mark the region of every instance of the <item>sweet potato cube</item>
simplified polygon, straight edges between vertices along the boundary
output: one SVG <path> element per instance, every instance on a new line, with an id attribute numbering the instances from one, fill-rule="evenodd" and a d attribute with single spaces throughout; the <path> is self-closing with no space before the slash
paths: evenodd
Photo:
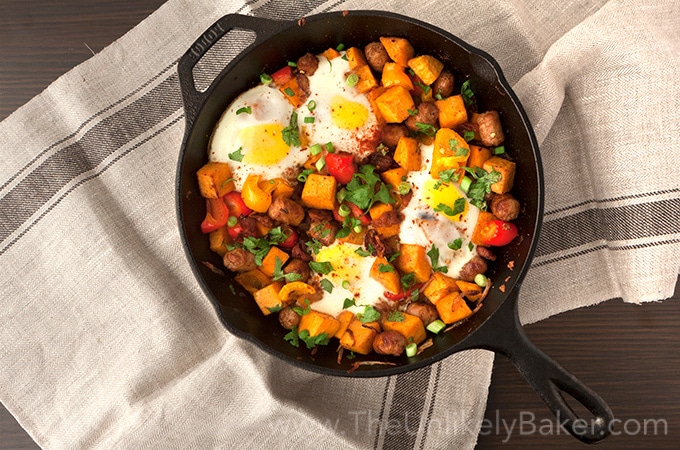
<path id="1" fill-rule="evenodd" d="M 396 37 L 380 37 L 380 41 L 385 48 L 390 58 L 395 62 L 405 67 L 408 65 L 408 61 L 414 57 L 415 53 L 414 49 L 407 39 Z"/>
<path id="2" fill-rule="evenodd" d="M 340 327 L 340 322 L 335 318 L 327 314 L 313 310 L 310 310 L 308 313 L 301 316 L 299 326 L 299 331 L 307 330 L 312 337 L 321 335 L 325 333 L 329 337 L 333 337 Z"/>
<path id="3" fill-rule="evenodd" d="M 462 95 L 454 95 L 441 100 L 434 101 L 439 111 L 439 122 L 441 127 L 450 128 L 455 128 L 468 121 L 467 111 L 466 110 Z"/>
<path id="4" fill-rule="evenodd" d="M 456 283 L 462 294 L 470 301 L 474 302 L 478 301 L 481 297 L 484 289 L 475 283 L 470 282 L 462 280 L 456 280 Z"/>
<path id="5" fill-rule="evenodd" d="M 272 246 L 267 254 L 262 261 L 262 265 L 260 268 L 261 271 L 268 276 L 273 277 L 277 257 L 281 262 L 282 267 L 289 258 L 289 255 L 278 247 L 276 246 Z"/>
<path id="6" fill-rule="evenodd" d="M 401 285 L 399 273 L 396 270 L 384 257 L 377 257 L 370 269 L 369 276 L 379 282 L 389 291 L 395 293 L 399 292 Z"/>
<path id="7" fill-rule="evenodd" d="M 410 116 L 409 111 L 415 110 L 415 104 L 411 95 L 407 89 L 401 86 L 393 86 L 386 89 L 375 101 L 380 112 L 385 121 L 389 123 L 400 123 Z"/>
<path id="8" fill-rule="evenodd" d="M 474 145 L 470 145 L 470 152 L 467 165 L 470 167 L 478 167 L 482 168 L 484 163 L 491 157 L 491 151 L 484 147 Z"/>
<path id="9" fill-rule="evenodd" d="M 497 156 L 493 156 L 483 163 L 483 169 L 489 172 L 496 171 L 501 174 L 501 179 L 497 182 L 492 184 L 491 187 L 492 192 L 499 194 L 503 194 L 509 192 L 513 187 L 516 168 L 516 163 Z"/>
<path id="10" fill-rule="evenodd" d="M 302 202 L 309 208 L 330 210 L 334 209 L 336 199 L 337 183 L 336 179 L 332 176 L 316 174 L 309 174 L 301 195 Z"/>
<path id="11" fill-rule="evenodd" d="M 380 124 L 384 124 L 385 120 L 380 111 L 376 102 L 376 99 L 386 91 L 386 88 L 382 86 L 378 86 L 373 89 L 367 92 L 366 95 L 379 123 Z"/>
<path id="12" fill-rule="evenodd" d="M 384 65 L 382 73 L 381 82 L 382 86 L 386 87 L 397 86 L 401 86 L 410 91 L 414 88 L 412 80 L 405 71 L 405 67 L 393 62 L 389 62 Z"/>
<path id="13" fill-rule="evenodd" d="M 356 47 L 350 47 L 346 52 L 350 70 L 353 70 L 359 67 L 367 64 L 364 54 L 362 50 Z"/>
<path id="14" fill-rule="evenodd" d="M 347 350 L 357 353 L 367 355 L 373 351 L 373 342 L 375 338 L 380 330 L 380 326 L 377 322 L 363 323 L 355 317 L 353 317 L 346 330 L 340 338 L 340 345 Z"/>
<path id="15" fill-rule="evenodd" d="M 472 314 L 472 310 L 468 307 L 463 298 L 462 292 L 454 292 L 440 299 L 435 306 L 442 321 L 447 324 L 451 324 L 470 316 Z"/>
<path id="16" fill-rule="evenodd" d="M 234 190 L 235 186 L 232 175 L 232 172 L 228 164 L 223 162 L 208 162 L 197 171 L 197 177 L 199 186 L 199 190 L 202 197 L 215 199 L 221 197 Z"/>
<path id="17" fill-rule="evenodd" d="M 395 190 L 398 189 L 399 184 L 406 179 L 407 171 L 400 167 L 399 168 L 391 169 L 386 171 L 381 174 L 383 181 Z"/>
<path id="18" fill-rule="evenodd" d="M 334 335 L 336 338 L 340 339 L 349 326 L 350 322 L 356 316 L 350 310 L 344 310 L 336 317 L 340 325 L 338 329 Z"/>
<path id="19" fill-rule="evenodd" d="M 426 249 L 419 245 L 402 243 L 399 250 L 399 254 L 395 262 L 398 269 L 405 274 L 414 273 L 416 281 L 420 283 L 424 283 L 429 279 L 432 272 L 429 258 L 426 253 Z"/>
<path id="20" fill-rule="evenodd" d="M 262 289 L 272 283 L 271 278 L 266 275 L 258 269 L 254 269 L 249 271 L 237 274 L 235 280 L 249 292 L 253 295 L 258 291 Z"/>
<path id="21" fill-rule="evenodd" d="M 382 236 L 380 237 L 389 238 L 398 235 L 400 231 L 400 224 L 398 224 L 387 226 L 376 226 L 374 223 L 374 229 Z M 392 205 L 383 203 L 376 203 L 369 211 L 369 215 L 374 222 L 386 212 L 394 209 Z"/>
<path id="22" fill-rule="evenodd" d="M 394 315 L 397 320 L 391 321 L 386 319 L 382 321 L 382 327 L 384 331 L 393 330 L 398 332 L 404 336 L 408 343 L 414 342 L 418 345 L 426 339 L 426 331 L 422 320 L 418 317 L 414 315 L 402 312 L 402 313 Z"/>
<path id="23" fill-rule="evenodd" d="M 366 227 L 362 227 L 362 230 L 358 233 L 353 230 L 346 236 L 341 238 L 337 238 L 337 240 L 343 242 L 358 245 L 363 245 L 365 239 L 366 231 L 367 231 Z"/>
<path id="24" fill-rule="evenodd" d="M 407 137 L 401 137 L 398 142 L 393 158 L 401 167 L 407 171 L 419 171 L 422 165 L 420 147 L 417 140 L 415 138 Z"/>
<path id="25" fill-rule="evenodd" d="M 227 227 L 223 226 L 218 229 L 213 231 L 209 233 L 209 237 L 210 249 L 214 252 L 222 256 L 227 252 L 226 244 L 231 244 L 233 240 L 227 231 Z"/>
<path id="26" fill-rule="evenodd" d="M 274 312 L 278 312 L 285 306 L 278 294 L 284 283 L 279 281 L 270 284 L 254 293 L 253 296 L 260 309 L 264 315 L 268 315 Z"/>
<path id="27" fill-rule="evenodd" d="M 497 219 L 494 214 L 486 211 L 480 211 L 471 239 L 471 242 L 476 245 L 483 245 L 483 240 L 480 235 L 482 230 L 486 225 L 489 221 Z"/>
<path id="28" fill-rule="evenodd" d="M 444 66 L 442 62 L 430 55 L 423 55 L 413 58 L 408 61 L 408 65 L 413 71 L 422 81 L 425 84 L 429 86 L 438 78 Z"/>
<path id="29" fill-rule="evenodd" d="M 299 85 L 296 77 L 293 77 L 285 83 L 278 88 L 284 95 L 284 96 L 294 108 L 298 108 L 304 104 L 307 98 L 307 95 Z"/>
<path id="30" fill-rule="evenodd" d="M 432 303 L 435 304 L 442 298 L 450 293 L 459 291 L 456 280 L 440 272 L 434 273 L 429 282 L 423 291 L 423 295 Z"/>
<path id="31" fill-rule="evenodd" d="M 358 81 L 356 85 L 357 90 L 361 93 L 365 93 L 378 86 L 378 83 L 373 73 L 368 65 L 361 65 L 352 71 L 358 76 Z"/>
<path id="32" fill-rule="evenodd" d="M 340 56 L 340 52 L 333 48 L 329 48 L 321 54 L 329 60 L 335 59 L 336 58 Z"/>

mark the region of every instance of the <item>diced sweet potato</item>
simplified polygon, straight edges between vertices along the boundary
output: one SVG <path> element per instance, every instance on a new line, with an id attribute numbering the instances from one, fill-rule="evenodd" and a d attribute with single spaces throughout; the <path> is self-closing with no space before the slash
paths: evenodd
<path id="1" fill-rule="evenodd" d="M 476 245 L 483 245 L 483 240 L 480 235 L 480 232 L 489 221 L 498 219 L 491 213 L 486 211 L 480 211 L 471 239 L 471 242 Z"/>
<path id="2" fill-rule="evenodd" d="M 483 292 L 483 288 L 475 283 L 468 282 L 463 280 L 456 280 L 456 283 L 462 294 L 470 301 L 475 302 L 479 300 Z"/>
<path id="3" fill-rule="evenodd" d="M 254 269 L 249 271 L 240 273 L 235 276 L 235 280 L 249 292 L 253 295 L 258 291 L 262 289 L 272 283 L 272 279 L 263 273 L 258 269 Z"/>
<path id="4" fill-rule="evenodd" d="M 329 60 L 335 59 L 336 58 L 340 56 L 340 54 L 336 49 L 332 48 L 329 48 L 321 54 Z"/>
<path id="5" fill-rule="evenodd" d="M 400 123 L 410 116 L 409 112 L 416 108 L 412 97 L 408 90 L 401 86 L 393 86 L 386 89 L 380 96 L 376 98 L 375 102 L 384 120 L 389 123 Z"/>
<path id="6" fill-rule="evenodd" d="M 276 281 L 257 291 L 253 295 L 254 299 L 264 315 L 268 315 L 274 312 L 276 312 L 283 308 L 285 305 L 280 299 L 278 294 L 284 283 L 280 281 Z"/>
<path id="7" fill-rule="evenodd" d="M 341 238 L 337 238 L 339 241 L 352 244 L 358 245 L 362 245 L 364 241 L 366 232 L 366 227 L 362 227 L 362 230 L 358 233 L 353 230 L 346 236 Z"/>
<path id="8" fill-rule="evenodd" d="M 369 210 L 369 214 L 372 220 L 375 221 L 386 212 L 391 211 L 394 209 L 392 205 L 383 203 L 377 203 Z M 375 230 L 384 238 L 389 238 L 398 235 L 400 231 L 400 224 L 396 224 L 388 226 L 378 226 L 374 225 Z"/>
<path id="9" fill-rule="evenodd" d="M 284 95 L 284 96 L 294 108 L 298 108 L 304 104 L 307 98 L 306 94 L 299 85 L 296 77 L 292 77 L 292 78 L 278 88 Z"/>
<path id="10" fill-rule="evenodd" d="M 270 277 L 273 276 L 277 258 L 281 261 L 281 265 L 284 265 L 289 258 L 289 255 L 278 247 L 276 246 L 272 246 L 266 256 L 263 258 L 262 265 L 260 269 L 264 274 Z"/>
<path id="11" fill-rule="evenodd" d="M 309 208 L 333 210 L 335 205 L 337 188 L 337 180 L 332 176 L 313 174 L 309 174 L 304 186 L 301 197 L 303 203 Z"/>
<path id="12" fill-rule="evenodd" d="M 381 114 L 377 104 L 376 99 L 386 91 L 386 88 L 382 86 L 378 86 L 373 89 L 367 92 L 366 95 L 379 123 L 384 125 L 385 119 Z"/>
<path id="13" fill-rule="evenodd" d="M 396 148 L 394 154 L 393 158 L 401 167 L 407 171 L 416 171 L 420 170 L 422 165 L 420 148 L 418 142 L 415 138 L 407 137 L 400 137 Z"/>
<path id="14" fill-rule="evenodd" d="M 408 65 L 413 71 L 422 81 L 425 84 L 429 86 L 431 84 L 438 78 L 444 66 L 442 62 L 430 55 L 422 55 L 411 59 L 408 61 Z"/>
<path id="15" fill-rule="evenodd" d="M 340 345 L 347 350 L 364 355 L 371 353 L 373 349 L 373 341 L 380 330 L 380 326 L 377 322 L 363 323 L 355 317 L 353 317 L 349 324 L 349 326 L 340 338 Z"/>
<path id="16" fill-rule="evenodd" d="M 468 117 L 462 95 L 454 95 L 441 100 L 434 101 L 439 110 L 439 122 L 441 127 L 449 128 L 453 129 L 468 121 Z"/>
<path id="17" fill-rule="evenodd" d="M 368 65 L 364 64 L 364 65 L 357 67 L 352 71 L 359 77 L 358 81 L 356 85 L 357 90 L 361 93 L 365 93 L 378 86 L 378 83 L 373 73 Z"/>
<path id="18" fill-rule="evenodd" d="M 414 57 L 415 52 L 413 47 L 407 39 L 396 37 L 380 37 L 380 41 L 385 48 L 390 58 L 395 62 L 405 67 L 408 65 L 408 61 Z"/>
<path id="19" fill-rule="evenodd" d="M 433 155 L 430 173 L 433 178 L 439 178 L 439 173 L 446 170 L 455 169 L 466 164 L 469 154 L 469 146 L 465 140 L 456 132 L 448 128 L 440 128 L 435 135 Z"/>
<path id="20" fill-rule="evenodd" d="M 440 299 L 435 306 L 441 320 L 447 324 L 451 324 L 470 316 L 472 314 L 472 310 L 468 307 L 463 298 L 462 292 L 454 292 Z"/>
<path id="21" fill-rule="evenodd" d="M 426 339 L 426 333 L 424 325 L 421 319 L 414 315 L 403 312 L 394 315 L 398 320 L 391 321 L 386 319 L 382 321 L 382 327 L 384 331 L 393 330 L 398 332 L 405 337 L 408 343 L 414 342 L 418 345 Z"/>
<path id="22" fill-rule="evenodd" d="M 389 291 L 395 293 L 399 292 L 401 286 L 399 273 L 396 270 L 384 257 L 377 257 L 370 269 L 369 276 L 379 282 Z"/>
<path id="23" fill-rule="evenodd" d="M 367 63 L 365 56 L 362 50 L 356 47 L 350 47 L 346 52 L 350 70 L 353 70 L 360 66 L 366 65 Z"/>
<path id="24" fill-rule="evenodd" d="M 409 76 L 406 74 L 404 66 L 395 63 L 387 62 L 383 68 L 381 83 L 383 87 L 401 86 L 410 91 L 414 88 L 413 83 Z"/>
<path id="25" fill-rule="evenodd" d="M 234 190 L 235 186 L 232 175 L 232 172 L 228 164 L 223 162 L 209 162 L 200 168 L 197 172 L 197 177 L 201 196 L 205 198 L 219 198 Z"/>
<path id="26" fill-rule="evenodd" d="M 467 163 L 469 167 L 478 167 L 482 168 L 484 163 L 491 157 L 491 151 L 487 148 L 479 146 L 474 145 L 470 145 L 470 154 Z"/>
<path id="27" fill-rule="evenodd" d="M 227 231 L 227 227 L 225 226 L 213 231 L 209 235 L 210 249 L 214 252 L 222 256 L 227 252 L 226 244 L 231 244 L 233 240 Z"/>
<path id="28" fill-rule="evenodd" d="M 501 175 L 501 180 L 491 185 L 492 192 L 499 194 L 503 194 L 509 192 L 513 187 L 516 168 L 516 163 L 497 156 L 493 156 L 483 163 L 483 167 L 487 172 L 498 171 Z"/>
<path id="29" fill-rule="evenodd" d="M 399 255 L 395 262 L 398 269 L 405 274 L 414 273 L 416 281 L 420 283 L 424 283 L 429 279 L 432 272 L 429 258 L 426 253 L 426 249 L 419 245 L 401 243 L 399 251 Z"/>
<path id="30" fill-rule="evenodd" d="M 440 272 L 434 273 L 429 282 L 423 291 L 423 294 L 431 303 L 436 304 L 440 299 L 453 292 L 457 292 L 459 289 L 456 283 L 456 280 Z"/>
<path id="31" fill-rule="evenodd" d="M 394 189 L 398 189 L 399 184 L 406 179 L 407 171 L 400 167 L 399 168 L 391 169 L 386 171 L 381 174 L 383 181 Z"/>
<path id="32" fill-rule="evenodd" d="M 309 312 L 301 316 L 299 326 L 299 331 L 307 330 L 312 337 L 321 335 L 325 333 L 329 337 L 333 337 L 340 327 L 340 322 L 335 318 L 327 314 L 313 310 L 310 310 Z"/>
<path id="33" fill-rule="evenodd" d="M 336 317 L 339 322 L 340 326 L 333 337 L 340 339 L 349 326 L 350 322 L 354 317 L 354 313 L 348 310 L 344 310 Z"/>

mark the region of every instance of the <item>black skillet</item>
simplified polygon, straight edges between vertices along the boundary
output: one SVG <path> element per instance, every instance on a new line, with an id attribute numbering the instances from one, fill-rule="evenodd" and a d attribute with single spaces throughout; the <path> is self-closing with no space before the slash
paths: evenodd
<path id="1" fill-rule="evenodd" d="M 201 36 L 180 60 L 178 69 L 186 116 L 186 128 L 178 165 L 177 186 L 177 212 L 181 236 L 191 267 L 225 327 L 234 334 L 252 342 L 262 349 L 298 367 L 328 375 L 354 377 L 378 377 L 407 372 L 433 363 L 461 350 L 477 348 L 488 349 L 508 357 L 571 434 L 583 442 L 594 443 L 609 435 L 613 416 L 609 408 L 601 398 L 532 344 L 525 335 L 518 318 L 517 300 L 521 282 L 530 264 L 538 238 L 543 212 L 543 176 L 537 142 L 524 110 L 502 74 L 500 67 L 488 54 L 473 47 L 447 32 L 423 22 L 388 12 L 372 11 L 352 11 L 320 14 L 293 22 L 269 20 L 240 15 L 227 15 L 220 19 Z M 381 36 L 402 36 L 408 38 L 417 51 L 434 55 L 453 71 L 459 83 L 468 78 L 482 110 L 496 110 L 500 112 L 507 136 L 505 146 L 516 162 L 518 177 L 513 192 L 525 209 L 516 222 L 521 236 L 498 253 L 498 259 L 490 267 L 487 273 L 494 284 L 481 309 L 464 323 L 434 338 L 434 345 L 415 357 L 383 357 L 371 354 L 366 360 L 386 360 L 397 365 L 365 365 L 351 371 L 356 360 L 337 362 L 336 346 L 320 347 L 314 356 L 305 348 L 295 348 L 282 338 L 286 332 L 278 323 L 275 315 L 263 316 L 249 294 L 234 282 L 232 273 L 218 273 L 213 269 L 222 267 L 220 258 L 209 249 L 208 238 L 200 232 L 200 224 L 205 214 L 205 204 L 199 195 L 195 172 L 206 162 L 209 137 L 222 112 L 238 94 L 258 83 L 261 72 L 270 73 L 307 52 L 319 53 L 342 42 L 346 46 L 363 46 Z M 195 86 L 193 70 L 197 63 L 215 43 L 231 30 L 248 30 L 255 33 L 254 42 L 227 65 L 204 92 L 200 92 Z M 582 404 L 594 416 L 581 419 L 564 399 L 565 392 Z"/>

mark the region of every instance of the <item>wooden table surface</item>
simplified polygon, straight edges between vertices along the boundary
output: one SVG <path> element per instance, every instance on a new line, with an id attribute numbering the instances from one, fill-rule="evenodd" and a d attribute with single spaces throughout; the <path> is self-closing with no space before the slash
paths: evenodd
<path id="1" fill-rule="evenodd" d="M 680 281 L 673 300 L 655 304 L 633 305 L 614 299 L 590 308 L 567 312 L 526 327 L 527 334 L 533 342 L 602 396 L 610 405 L 618 422 L 614 435 L 597 446 L 603 449 L 680 448 Z M 161 5 L 163 0 L 1 0 L 0 5 L 0 121 L 39 93 L 58 77 L 120 37 Z M 492 378 L 485 424 L 478 449 L 512 448 L 543 449 L 581 448 L 585 447 L 557 427 L 554 418 L 537 395 L 531 390 L 508 360 L 497 356 Z M 36 444 L 0 404 L 0 450 L 37 448 Z"/>

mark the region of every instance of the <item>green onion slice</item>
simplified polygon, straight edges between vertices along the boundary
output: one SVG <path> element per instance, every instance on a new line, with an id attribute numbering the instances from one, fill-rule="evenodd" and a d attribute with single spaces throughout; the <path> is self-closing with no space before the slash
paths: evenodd
<path id="1" fill-rule="evenodd" d="M 348 86 L 352 87 L 357 85 L 359 78 L 357 74 L 355 73 L 353 73 L 348 76 L 346 81 Z"/>
<path id="2" fill-rule="evenodd" d="M 265 73 L 264 73 L 260 75 L 260 79 L 262 83 L 266 85 L 270 84 L 273 80 L 271 76 Z"/>
<path id="3" fill-rule="evenodd" d="M 310 100 L 307 105 L 308 110 L 311 112 L 313 112 L 314 111 L 316 107 L 316 103 L 314 100 Z"/>
<path id="4" fill-rule="evenodd" d="M 433 333 L 437 334 L 443 330 L 446 326 L 446 325 L 442 320 L 438 319 L 429 324 L 426 328 Z"/>
<path id="5" fill-rule="evenodd" d="M 463 176 L 463 177 L 460 184 L 461 189 L 464 193 L 468 193 L 470 187 L 472 183 L 472 179 L 471 178 L 467 176 Z"/>
<path id="6" fill-rule="evenodd" d="M 482 287 L 486 287 L 487 283 L 488 283 L 488 279 L 484 274 L 480 273 L 475 276 L 474 281 L 478 286 Z"/>
<path id="7" fill-rule="evenodd" d="M 406 357 L 411 357 L 416 356 L 418 348 L 416 343 L 412 342 L 405 347 Z"/>

